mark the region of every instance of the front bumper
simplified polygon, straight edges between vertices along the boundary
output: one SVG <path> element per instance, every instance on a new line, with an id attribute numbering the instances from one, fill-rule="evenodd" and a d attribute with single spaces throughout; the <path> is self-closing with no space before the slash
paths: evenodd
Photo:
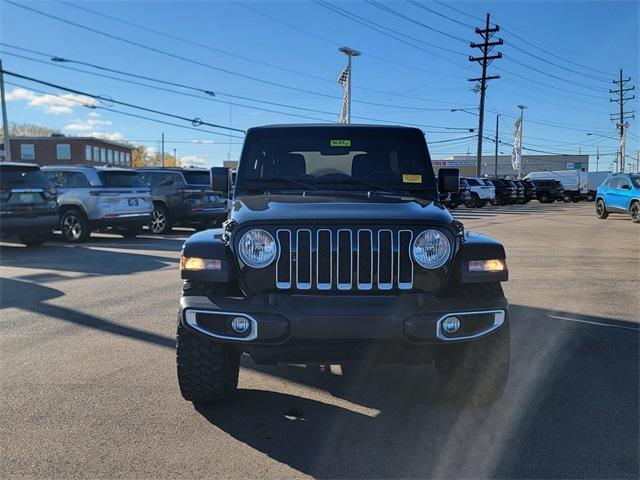
<path id="1" fill-rule="evenodd" d="M 250 354 L 257 363 L 301 362 L 339 363 L 370 354 L 371 349 L 384 350 L 396 363 L 421 363 L 430 360 L 430 356 L 441 348 L 451 344 L 479 339 L 493 333 L 508 321 L 508 301 L 503 297 L 436 297 L 424 294 L 405 294 L 378 296 L 343 296 L 270 294 L 251 297 L 217 297 L 193 296 L 181 297 L 180 318 L 183 325 L 192 331 L 220 342 L 236 344 L 240 349 Z M 463 326 L 453 337 L 442 330 L 442 321 L 449 316 L 458 316 Z M 248 320 L 251 329 L 240 337 L 230 329 L 230 319 L 240 316 Z"/>

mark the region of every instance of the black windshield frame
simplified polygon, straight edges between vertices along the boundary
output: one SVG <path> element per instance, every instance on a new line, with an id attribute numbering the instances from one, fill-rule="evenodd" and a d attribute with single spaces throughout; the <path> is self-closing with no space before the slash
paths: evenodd
<path id="1" fill-rule="evenodd" d="M 382 175 L 369 179 L 357 178 L 352 171 L 319 175 L 308 174 L 290 175 L 294 180 L 322 190 L 367 192 L 378 189 L 385 192 L 410 193 L 419 197 L 435 198 L 437 190 L 429 153 L 423 133 L 418 129 L 402 127 L 332 126 L 295 126 L 291 127 L 265 127 L 252 129 L 247 133 L 238 169 L 236 181 L 236 195 L 258 193 L 262 191 L 298 191 L 302 188 L 293 182 L 270 180 L 279 176 L 266 174 L 257 164 L 266 165 L 271 160 L 270 167 L 278 162 L 279 155 L 302 155 L 307 163 L 311 157 L 322 159 L 349 159 L 353 162 L 356 156 L 374 154 L 384 162 L 392 162 L 386 156 L 394 159 L 397 172 L 393 182 Z M 348 145 L 333 145 L 334 141 L 348 142 Z M 319 161 L 314 167 L 316 174 L 322 165 Z M 355 168 L 352 162 L 349 167 Z M 335 182 L 329 181 L 335 177 Z"/>

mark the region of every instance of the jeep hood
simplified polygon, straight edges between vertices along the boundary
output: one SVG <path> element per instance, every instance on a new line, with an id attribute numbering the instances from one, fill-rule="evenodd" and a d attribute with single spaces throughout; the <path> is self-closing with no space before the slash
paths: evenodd
<path id="1" fill-rule="evenodd" d="M 454 220 L 449 212 L 438 202 L 410 197 L 405 197 L 380 195 L 370 198 L 364 192 L 363 195 L 342 195 L 338 194 L 324 195 L 253 195 L 236 197 L 231 204 L 230 218 L 240 226 L 247 224 L 264 224 L 268 225 L 287 224 L 323 224 L 356 222 L 360 224 L 418 224 L 422 223 L 448 225 Z"/>

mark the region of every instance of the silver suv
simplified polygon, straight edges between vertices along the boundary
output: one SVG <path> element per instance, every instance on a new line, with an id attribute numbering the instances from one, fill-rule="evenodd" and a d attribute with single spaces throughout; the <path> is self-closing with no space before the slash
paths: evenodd
<path id="1" fill-rule="evenodd" d="M 114 229 L 128 239 L 135 237 L 150 219 L 153 208 L 149 187 L 135 170 L 118 168 L 83 166 L 51 166 L 41 168 L 58 190 L 58 201 L 60 208 L 60 229 L 64 238 L 72 243 L 86 241 L 93 230 Z"/>

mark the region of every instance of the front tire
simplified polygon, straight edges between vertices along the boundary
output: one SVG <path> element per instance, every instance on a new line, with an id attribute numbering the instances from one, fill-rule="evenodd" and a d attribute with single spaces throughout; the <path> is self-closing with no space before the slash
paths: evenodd
<path id="1" fill-rule="evenodd" d="M 600 219 L 606 219 L 608 216 L 608 212 L 606 208 L 606 206 L 602 198 L 599 198 L 596 202 L 596 216 Z"/>
<path id="2" fill-rule="evenodd" d="M 171 231 L 172 227 L 167 209 L 163 205 L 159 204 L 155 204 L 154 209 L 152 213 L 152 218 L 149 224 L 149 228 L 152 233 L 157 234 L 167 234 Z"/>
<path id="3" fill-rule="evenodd" d="M 190 332 L 178 321 L 177 332 L 177 372 L 179 387 L 183 398 L 194 403 L 213 403 L 225 401 L 233 396 L 237 388 L 239 373 L 240 351 L 234 346 L 218 343 Z"/>
<path id="4" fill-rule="evenodd" d="M 60 226 L 63 238 L 67 241 L 73 243 L 78 243 L 87 241 L 89 239 L 91 232 L 88 219 L 86 217 L 83 213 L 76 209 L 71 209 L 64 212 L 61 217 Z"/>
<path id="5" fill-rule="evenodd" d="M 630 214 L 631 219 L 633 223 L 640 223 L 640 202 L 636 201 L 631 204 L 629 212 Z"/>
<path id="6" fill-rule="evenodd" d="M 509 326 L 507 322 L 501 329 L 486 338 L 465 343 L 454 345 L 436 357 L 435 364 L 441 391 L 447 400 L 463 402 L 478 405 L 488 405 L 497 401 L 503 393 L 508 377 L 510 366 L 510 331 Z"/>

